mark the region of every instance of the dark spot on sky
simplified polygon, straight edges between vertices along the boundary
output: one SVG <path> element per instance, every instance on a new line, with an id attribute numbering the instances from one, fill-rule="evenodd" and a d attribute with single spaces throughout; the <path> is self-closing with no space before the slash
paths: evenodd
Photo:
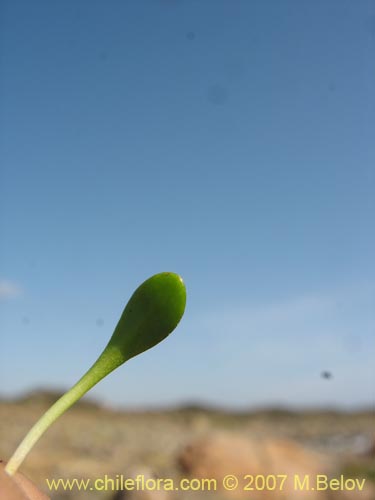
<path id="1" fill-rule="evenodd" d="M 30 320 L 28 316 L 23 316 L 22 318 L 22 322 L 24 325 L 28 325 L 30 322 Z"/>
<path id="2" fill-rule="evenodd" d="M 103 326 L 104 322 L 102 318 L 98 318 L 96 321 L 96 326 L 101 327 Z"/>
<path id="3" fill-rule="evenodd" d="M 331 372 L 327 371 L 323 371 L 322 373 L 321 371 L 321 378 L 326 379 L 324 380 L 329 380 L 333 378 L 333 376 Z"/>
<path id="4" fill-rule="evenodd" d="M 335 92 L 336 90 L 336 84 L 334 82 L 330 82 L 328 88 L 330 92 Z"/>
<path id="5" fill-rule="evenodd" d="M 108 60 L 108 53 L 105 51 L 103 51 L 99 53 L 99 59 L 104 62 Z"/>
<path id="6" fill-rule="evenodd" d="M 216 84 L 209 87 L 207 93 L 207 99 L 212 103 L 216 105 L 222 105 L 228 100 L 229 94 L 227 89 L 221 85 L 217 84 Z"/>
<path id="7" fill-rule="evenodd" d="M 31 269 L 33 269 L 37 267 L 38 265 L 37 259 L 33 258 L 29 260 L 29 265 Z"/>
<path id="8" fill-rule="evenodd" d="M 195 34 L 195 33 L 191 31 L 186 34 L 186 38 L 189 40 L 194 40 L 196 35 Z"/>

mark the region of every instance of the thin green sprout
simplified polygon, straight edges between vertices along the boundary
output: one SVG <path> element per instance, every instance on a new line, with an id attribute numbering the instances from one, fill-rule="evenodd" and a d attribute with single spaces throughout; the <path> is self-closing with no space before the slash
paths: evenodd
<path id="1" fill-rule="evenodd" d="M 153 276 L 138 287 L 128 302 L 109 342 L 97 360 L 76 384 L 50 407 L 47 411 L 31 429 L 20 444 L 4 469 L 10 476 L 14 475 L 30 450 L 52 423 L 88 391 L 102 379 L 119 366 L 131 358 L 153 347 L 169 335 L 176 327 L 184 313 L 186 301 L 186 289 L 181 277 L 173 273 L 164 272 Z"/>

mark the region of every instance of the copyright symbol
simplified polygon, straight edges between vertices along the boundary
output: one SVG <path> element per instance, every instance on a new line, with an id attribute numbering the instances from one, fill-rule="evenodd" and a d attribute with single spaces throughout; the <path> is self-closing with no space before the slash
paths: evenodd
<path id="1" fill-rule="evenodd" d="M 226 475 L 223 479 L 223 486 L 225 490 L 232 491 L 236 489 L 238 485 L 238 480 L 236 476 L 234 475 Z"/>

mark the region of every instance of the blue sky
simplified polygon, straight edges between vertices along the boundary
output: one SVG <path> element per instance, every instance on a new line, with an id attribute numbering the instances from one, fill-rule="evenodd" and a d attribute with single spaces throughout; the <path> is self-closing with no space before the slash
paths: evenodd
<path id="1" fill-rule="evenodd" d="M 92 391 L 93 396 L 118 405 L 153 405 L 197 401 L 242 407 L 277 404 L 299 406 L 355 406 L 373 403 L 375 341 L 374 256 L 375 5 L 374 1 L 253 1 L 195 0 L 26 2 L 6 0 L 1 3 L 0 228 L 1 394 L 15 395 L 36 387 L 69 387 L 95 360 L 108 340 L 128 298 L 138 284 L 153 274 L 167 269 L 183 275 L 188 291 L 187 313 L 177 331 L 167 341 L 120 368 Z M 333 380 L 325 381 L 319 375 L 324 369 L 333 372 Z"/>

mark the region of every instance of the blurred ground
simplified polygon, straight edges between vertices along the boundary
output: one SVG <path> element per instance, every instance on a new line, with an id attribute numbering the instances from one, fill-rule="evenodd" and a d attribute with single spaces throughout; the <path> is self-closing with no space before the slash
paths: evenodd
<path id="1" fill-rule="evenodd" d="M 357 493 L 331 493 L 319 492 L 319 496 L 306 496 L 306 498 L 337 499 L 375 499 L 374 413 L 370 411 L 352 413 L 320 411 L 294 412 L 280 410 L 258 411 L 246 413 L 233 413 L 197 407 L 141 412 L 117 411 L 89 402 L 80 402 L 56 422 L 35 447 L 20 469 L 47 492 L 45 478 L 96 478 L 106 475 L 114 477 L 119 473 L 129 478 L 129 472 L 148 470 L 163 478 L 179 478 L 190 473 L 199 476 L 200 472 L 220 476 L 220 467 L 228 462 L 228 474 L 234 469 L 254 474 L 260 472 L 266 474 L 274 472 L 287 463 L 291 473 L 304 463 L 304 471 L 328 472 L 334 477 L 341 473 L 350 478 L 366 478 L 366 492 Z M 18 401 L 0 401 L 0 458 L 4 460 L 10 457 L 19 441 L 58 395 L 38 392 Z M 74 492 L 49 493 L 54 500 L 73 499 L 114 499 L 116 494 L 109 492 Z M 175 492 L 167 498 L 179 500 L 204 499 L 232 499 L 233 495 L 220 491 L 213 494 L 202 492 L 187 493 Z M 292 493 L 285 496 L 258 495 L 248 493 L 241 498 L 305 498 Z"/>

